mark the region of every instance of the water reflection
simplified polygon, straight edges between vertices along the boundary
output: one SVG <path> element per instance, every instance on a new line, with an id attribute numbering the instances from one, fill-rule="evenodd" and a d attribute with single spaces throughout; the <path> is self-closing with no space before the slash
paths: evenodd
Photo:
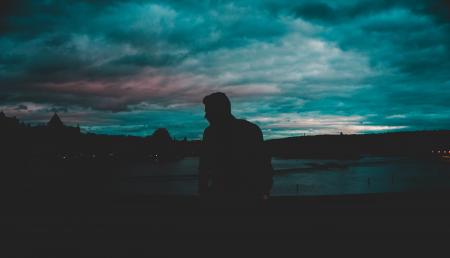
<path id="1" fill-rule="evenodd" d="M 358 160 L 293 160 L 273 159 L 272 162 L 275 170 L 273 196 L 300 195 L 331 195 L 409 191 L 418 190 L 429 190 L 450 188 L 450 164 L 433 160 L 417 160 L 406 158 L 366 157 Z M 197 172 L 198 158 L 187 158 L 178 162 L 167 164 L 159 164 L 141 163 L 126 168 L 126 175 L 121 179 L 120 190 L 127 192 L 135 192 L 147 194 L 174 194 L 189 195 L 196 194 L 197 188 Z"/>

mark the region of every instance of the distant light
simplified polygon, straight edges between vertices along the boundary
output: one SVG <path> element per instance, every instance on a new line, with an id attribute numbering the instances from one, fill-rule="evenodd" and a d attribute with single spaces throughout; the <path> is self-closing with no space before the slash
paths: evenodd
<path id="1" fill-rule="evenodd" d="M 92 158 L 96 158 L 96 155 L 94 154 L 93 153 Z"/>

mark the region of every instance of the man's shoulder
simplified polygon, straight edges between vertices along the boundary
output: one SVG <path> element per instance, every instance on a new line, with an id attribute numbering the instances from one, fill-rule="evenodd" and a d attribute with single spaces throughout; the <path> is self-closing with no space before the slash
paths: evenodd
<path id="1" fill-rule="evenodd" d="M 206 135 L 210 134 L 212 130 L 211 126 L 209 126 L 205 128 L 203 132 L 203 136 L 205 137 Z"/>
<path id="2" fill-rule="evenodd" d="M 257 125 L 244 119 L 236 119 L 236 123 L 239 127 L 244 129 L 246 130 L 257 131 L 261 131 L 260 127 Z"/>

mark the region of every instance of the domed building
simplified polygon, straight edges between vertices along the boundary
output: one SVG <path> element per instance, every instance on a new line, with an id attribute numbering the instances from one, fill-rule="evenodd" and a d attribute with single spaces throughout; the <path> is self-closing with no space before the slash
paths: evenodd
<path id="1" fill-rule="evenodd" d="M 150 149 L 152 153 L 151 155 L 153 160 L 158 162 L 161 161 L 168 161 L 176 159 L 175 149 L 174 142 L 170 135 L 170 134 L 166 128 L 159 128 L 154 131 L 154 133 L 148 138 L 148 142 Z"/>

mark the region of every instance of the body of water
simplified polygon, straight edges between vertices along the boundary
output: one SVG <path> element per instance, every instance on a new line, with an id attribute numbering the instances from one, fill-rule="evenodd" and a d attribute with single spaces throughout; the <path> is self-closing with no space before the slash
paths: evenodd
<path id="1" fill-rule="evenodd" d="M 450 162 L 426 159 L 416 159 L 396 157 L 365 157 L 357 160 L 278 159 L 273 158 L 272 163 L 275 171 L 272 195 L 277 196 L 310 195 L 331 195 L 413 191 L 424 190 L 450 189 Z M 120 191 L 124 192 L 150 194 L 166 194 L 193 195 L 197 193 L 197 176 L 198 158 L 187 158 L 173 163 L 165 164 L 142 163 L 124 167 L 120 181 Z"/>

